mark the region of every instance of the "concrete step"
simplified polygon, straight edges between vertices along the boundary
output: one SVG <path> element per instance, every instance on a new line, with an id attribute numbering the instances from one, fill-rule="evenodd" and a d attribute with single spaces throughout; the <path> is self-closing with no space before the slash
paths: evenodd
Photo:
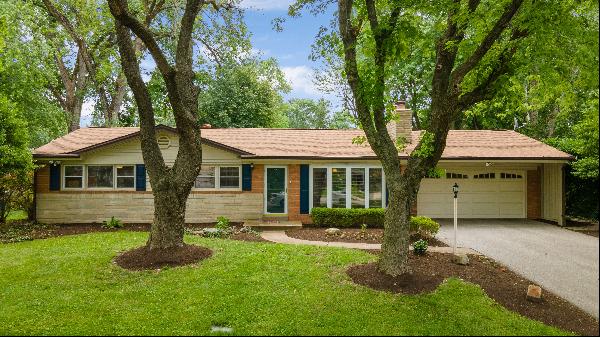
<path id="1" fill-rule="evenodd" d="M 251 221 L 247 221 L 242 224 L 246 227 L 251 227 L 252 229 L 264 231 L 277 230 L 282 231 L 280 230 L 297 229 L 302 228 L 302 224 L 300 221 L 278 220 L 253 220 Z"/>

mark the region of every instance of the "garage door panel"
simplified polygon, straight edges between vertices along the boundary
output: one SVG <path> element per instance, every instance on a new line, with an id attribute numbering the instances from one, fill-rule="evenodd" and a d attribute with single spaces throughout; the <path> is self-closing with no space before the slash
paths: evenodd
<path id="1" fill-rule="evenodd" d="M 522 218 L 526 217 L 525 208 L 525 184 L 523 179 L 445 179 L 424 179 L 421 185 L 417 200 L 418 214 L 431 217 L 448 218 L 453 218 L 453 208 L 452 185 L 456 182 L 460 187 L 458 206 L 459 217 L 466 218 Z M 474 172 L 470 172 L 469 177 L 473 177 Z M 524 175 L 524 171 L 518 174 Z M 500 177 L 497 172 L 496 177 Z"/>
<path id="2" fill-rule="evenodd" d="M 522 192 L 524 183 L 521 181 L 510 181 L 508 182 L 504 182 L 499 184 L 499 191 L 503 192 L 507 192 L 511 191 L 516 192 Z"/>

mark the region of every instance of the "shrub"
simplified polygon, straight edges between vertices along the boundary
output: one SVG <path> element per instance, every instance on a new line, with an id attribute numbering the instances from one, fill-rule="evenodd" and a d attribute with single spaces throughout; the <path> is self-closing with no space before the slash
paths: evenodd
<path id="1" fill-rule="evenodd" d="M 420 216 L 411 217 L 410 226 L 410 231 L 420 234 L 424 236 L 432 237 L 436 235 L 440 228 L 440 224 L 428 217 Z"/>
<path id="2" fill-rule="evenodd" d="M 121 220 L 118 219 L 113 216 L 112 216 L 110 220 L 106 221 L 103 221 L 103 223 L 102 227 L 110 229 L 122 228 L 124 226 Z"/>
<path id="3" fill-rule="evenodd" d="M 217 219 L 216 227 L 217 229 L 225 231 L 230 229 L 230 219 L 224 216 L 219 216 Z"/>
<path id="4" fill-rule="evenodd" d="M 358 209 L 332 208 L 312 208 L 311 214 L 314 225 L 318 227 L 358 227 L 366 229 L 367 226 L 375 228 L 383 228 L 384 224 L 384 219 L 385 209 L 381 208 L 376 208 L 366 209 L 362 208 Z M 440 224 L 430 218 L 422 216 L 413 216 L 410 221 L 410 231 L 416 233 L 420 234 L 426 237 L 433 237 L 439 232 Z"/>
<path id="5" fill-rule="evenodd" d="M 313 222 L 316 226 L 325 227 L 357 227 L 363 224 L 377 228 L 383 227 L 385 210 L 382 208 L 373 208 L 369 209 L 359 208 L 355 209 L 337 208 L 312 208 L 311 213 Z"/>
<path id="6" fill-rule="evenodd" d="M 413 244 L 413 253 L 416 255 L 425 255 L 427 251 L 428 247 L 428 242 L 425 240 L 422 239 L 417 241 Z"/>

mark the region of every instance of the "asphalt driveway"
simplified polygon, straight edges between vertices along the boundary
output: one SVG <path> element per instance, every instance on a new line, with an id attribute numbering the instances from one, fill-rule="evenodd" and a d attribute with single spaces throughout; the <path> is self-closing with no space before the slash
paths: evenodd
<path id="1" fill-rule="evenodd" d="M 562 297 L 598 318 L 599 310 L 599 242 L 598 238 L 575 232 L 548 224 L 529 220 L 467 219 L 458 222 L 458 246 L 471 248 L 507 266 L 514 271 L 537 283 L 544 288 Z M 453 241 L 453 231 L 452 220 L 443 219 L 438 221 L 442 224 L 438 238 L 451 245 Z"/>

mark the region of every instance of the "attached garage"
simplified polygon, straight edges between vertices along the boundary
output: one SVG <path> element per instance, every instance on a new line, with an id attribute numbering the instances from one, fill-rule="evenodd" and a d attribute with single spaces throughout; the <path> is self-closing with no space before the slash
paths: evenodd
<path id="1" fill-rule="evenodd" d="M 417 199 L 417 214 L 435 218 L 453 218 L 453 201 L 452 186 L 455 182 L 459 185 L 458 212 L 459 218 L 527 218 L 526 171 L 497 171 L 491 170 L 479 171 L 455 170 L 446 172 L 444 177 L 430 179 L 423 179 Z"/>

